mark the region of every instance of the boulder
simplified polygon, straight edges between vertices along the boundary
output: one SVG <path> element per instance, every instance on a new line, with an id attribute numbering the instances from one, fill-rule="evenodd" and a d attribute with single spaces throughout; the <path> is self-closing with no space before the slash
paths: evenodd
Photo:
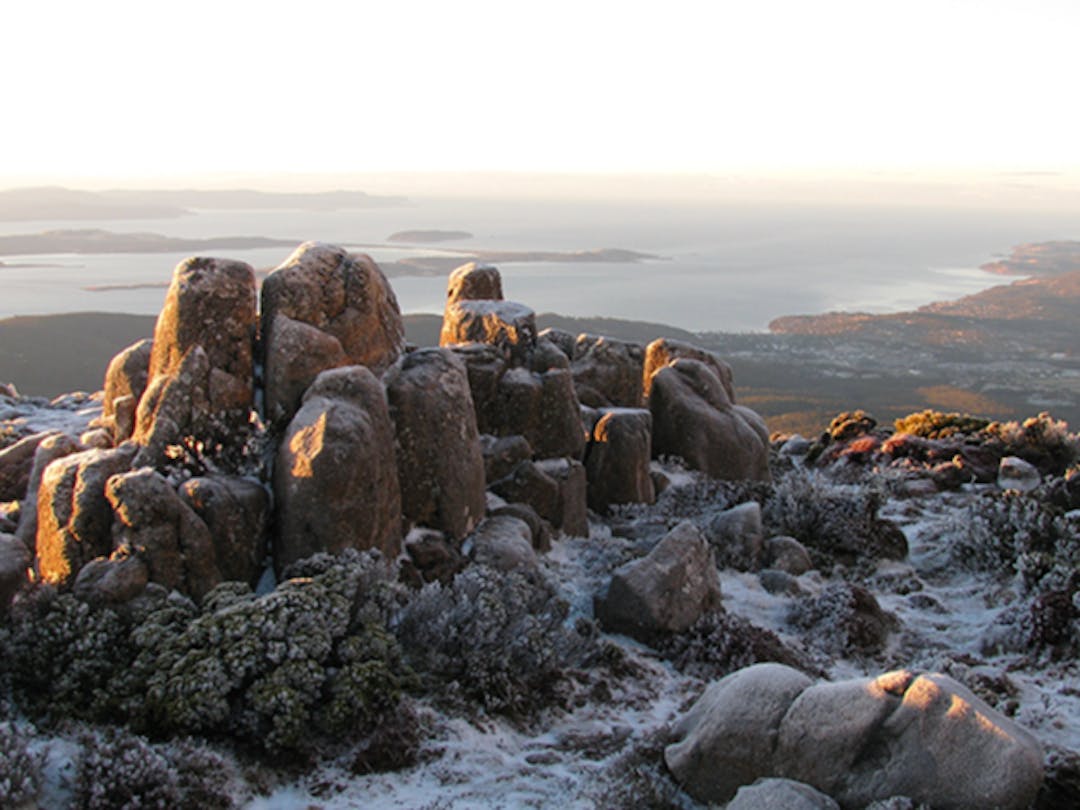
<path id="1" fill-rule="evenodd" d="M 640 345 L 610 338 L 582 333 L 576 340 L 571 367 L 579 399 L 585 404 L 594 407 L 615 407 L 640 408 L 643 401 L 644 350 Z"/>
<path id="2" fill-rule="evenodd" d="M 40 444 L 47 438 L 57 434 L 53 432 L 40 432 L 25 437 L 11 445 L 0 450 L 0 502 L 24 500 L 27 496 L 29 483 L 35 454 Z"/>
<path id="3" fill-rule="evenodd" d="M 246 425 L 253 402 L 254 342 L 257 323 L 254 270 L 246 263 L 208 258 L 190 258 L 177 265 L 155 328 L 148 372 L 148 379 L 176 376 L 191 350 L 201 346 L 206 355 L 210 370 L 207 384 L 208 410 L 229 425 Z"/>
<path id="4" fill-rule="evenodd" d="M 752 785 L 740 787 L 733 800 L 726 806 L 726 810 L 840 810 L 840 806 L 830 797 L 804 783 L 787 779 L 767 778 L 757 780 Z"/>
<path id="5" fill-rule="evenodd" d="M 532 547 L 535 551 L 543 553 L 551 550 L 552 528 L 549 522 L 541 517 L 532 507 L 524 503 L 511 503 L 490 508 L 488 515 L 492 517 L 507 515 L 524 521 L 530 527 Z"/>
<path id="6" fill-rule="evenodd" d="M 999 488 L 1028 492 L 1038 487 L 1041 482 L 1041 475 L 1036 467 L 1023 459 L 1013 456 L 1008 456 L 1001 459 L 999 466 L 997 481 Z"/>
<path id="7" fill-rule="evenodd" d="M 538 340 L 542 339 L 548 341 L 560 350 L 569 361 L 573 356 L 577 338 L 567 331 L 553 327 L 549 327 L 541 331 L 538 336 Z"/>
<path id="8" fill-rule="evenodd" d="M 527 504 L 542 518 L 556 527 L 561 519 L 561 500 L 560 483 L 541 469 L 535 461 L 527 460 L 518 464 L 509 475 L 493 483 L 490 488 L 491 492 L 503 499 L 508 503 L 520 503 Z"/>
<path id="9" fill-rule="evenodd" d="M 270 497 L 265 487 L 252 480 L 233 476 L 213 475 L 189 479 L 182 484 L 178 492 L 181 499 L 208 527 L 212 541 L 217 568 L 223 581 L 242 581 L 254 587 L 263 573 L 268 547 L 267 536 L 270 514 Z"/>
<path id="10" fill-rule="evenodd" d="M 446 307 L 461 301 L 474 300 L 503 300 L 501 276 L 497 268 L 491 265 L 470 262 L 454 269 L 448 279 L 446 298 Z"/>
<path id="11" fill-rule="evenodd" d="M 720 584 L 711 548 L 691 521 L 684 521 L 669 532 L 647 556 L 628 563 L 616 570 L 606 591 L 594 600 L 595 613 L 605 630 L 628 635 L 648 643 L 665 634 L 685 631 L 706 613 L 720 606 Z"/>
<path id="12" fill-rule="evenodd" d="M 703 532 L 714 549 L 718 563 L 722 567 L 730 567 L 742 571 L 753 570 L 759 567 L 763 548 L 763 532 L 761 508 L 757 502 L 750 501 L 716 513 L 704 523 Z"/>
<path id="13" fill-rule="evenodd" d="M 26 546 L 13 535 L 9 534 L 0 534 L 0 618 L 4 615 L 13 598 L 29 581 L 29 572 L 33 565 L 33 558 Z"/>
<path id="14" fill-rule="evenodd" d="M 161 467 L 169 458 L 169 448 L 197 438 L 204 441 L 226 436 L 230 431 L 229 426 L 219 421 L 211 407 L 210 392 L 212 371 L 207 354 L 199 345 L 186 354 L 175 373 L 157 375 L 152 378 L 138 406 L 133 441 L 141 446 L 133 466 Z"/>
<path id="15" fill-rule="evenodd" d="M 483 433 L 480 437 L 480 445 L 484 462 L 486 482 L 489 484 L 508 476 L 519 463 L 533 458 L 533 450 L 524 436 L 517 435 L 498 437 Z"/>
<path id="16" fill-rule="evenodd" d="M 595 424 L 587 450 L 585 463 L 588 481 L 588 506 L 596 512 L 606 513 L 612 505 L 639 503 L 652 504 L 655 500 L 655 490 L 650 472 L 652 417 L 648 410 L 641 409 L 605 409 Z"/>
<path id="17" fill-rule="evenodd" d="M 514 302 L 497 300 L 463 300 L 447 304 L 440 336 L 440 346 L 473 343 L 482 343 L 494 346 L 515 365 L 526 364 L 536 344 L 537 334 L 534 311 L 525 305 Z"/>
<path id="18" fill-rule="evenodd" d="M 54 461 L 77 452 L 82 449 L 74 438 L 59 432 L 43 439 L 35 450 L 33 461 L 28 479 L 26 494 L 19 515 L 19 520 L 15 534 L 24 545 L 32 552 L 36 550 L 36 543 L 38 512 L 37 508 L 40 485 L 45 469 Z"/>
<path id="19" fill-rule="evenodd" d="M 677 359 L 653 374 L 649 403 L 653 419 L 653 457 L 676 456 L 683 458 L 690 468 L 702 471 L 711 477 L 728 480 L 754 479 L 770 481 L 767 432 L 761 419 L 749 409 L 733 406 L 721 381 L 711 367 L 697 360 Z"/>
<path id="20" fill-rule="evenodd" d="M 119 443 L 130 437 L 134 427 L 134 415 L 135 409 L 146 388 L 153 345 L 153 340 L 144 339 L 126 348 L 112 358 L 105 372 L 102 422 L 112 433 L 115 441 Z"/>
<path id="21" fill-rule="evenodd" d="M 112 510 L 106 495 L 106 484 L 110 477 L 128 470 L 137 448 L 131 444 L 110 450 L 89 450 L 58 458 L 45 468 L 38 491 L 36 549 L 39 571 L 43 581 L 61 587 L 69 586 L 82 566 L 94 558 L 108 555 L 112 550 Z"/>
<path id="22" fill-rule="evenodd" d="M 733 375 L 729 365 L 714 354 L 691 344 L 673 339 L 662 338 L 649 343 L 645 350 L 643 373 L 643 394 L 646 399 L 651 395 L 652 383 L 653 378 L 658 371 L 680 358 L 694 360 L 704 363 L 715 373 L 721 384 L 727 397 L 727 402 L 734 404 L 736 400 L 733 381 Z"/>
<path id="23" fill-rule="evenodd" d="M 527 411 L 529 417 L 524 424 L 516 425 L 512 422 L 508 431 L 525 435 L 538 458 L 566 457 L 577 459 L 582 457 L 586 442 L 586 438 L 580 414 L 580 408 L 569 371 L 560 369 L 554 369 L 539 375 L 540 395 L 535 407 Z M 507 415 L 509 419 L 520 415 L 508 410 Z"/>
<path id="24" fill-rule="evenodd" d="M 710 685 L 694 705 L 674 726 L 672 736 L 675 741 L 664 749 L 665 762 L 678 783 L 694 798 L 703 803 L 721 803 L 729 801 L 741 786 L 753 784 L 757 779 L 775 775 L 773 756 L 782 720 L 799 694 L 813 683 L 811 679 L 797 670 L 781 664 L 762 663 L 739 670 Z"/>
<path id="25" fill-rule="evenodd" d="M 428 348 L 404 355 L 384 374 L 389 410 L 396 432 L 398 473 L 401 490 L 401 509 L 407 522 L 442 530 L 455 540 L 461 541 L 484 516 L 485 467 L 465 365 L 456 355 L 444 349 Z"/>
<path id="26" fill-rule="evenodd" d="M 809 553 L 803 544 L 794 538 L 787 536 L 776 536 L 766 540 L 763 549 L 762 562 L 765 566 L 785 572 L 794 576 L 799 576 L 813 568 L 813 564 Z"/>
<path id="27" fill-rule="evenodd" d="M 536 373 L 542 373 L 554 369 L 570 369 L 570 361 L 557 345 L 545 338 L 538 338 L 534 349 L 530 357 L 529 368 Z"/>
<path id="28" fill-rule="evenodd" d="M 264 412 L 269 423 L 278 426 L 286 424 L 299 408 L 303 394 L 321 371 L 350 364 L 338 338 L 314 326 L 279 313 L 269 320 L 264 317 L 263 346 L 265 359 L 264 372 Z"/>
<path id="29" fill-rule="evenodd" d="M 206 525 L 182 499 L 163 476 L 148 467 L 114 476 L 108 480 L 106 492 L 114 513 L 113 546 L 118 549 L 127 548 L 145 564 L 149 581 L 157 583 L 170 590 L 178 590 L 192 597 L 197 601 L 222 581 L 210 532 Z"/>
<path id="30" fill-rule="evenodd" d="M 442 532 L 431 529 L 415 529 L 408 534 L 404 541 L 404 549 L 419 581 L 416 585 L 436 581 L 448 584 L 458 572 L 466 566 L 465 558 L 454 544 L 448 540 Z"/>
<path id="31" fill-rule="evenodd" d="M 557 482 L 558 486 L 558 504 L 554 519 L 548 518 L 554 527 L 571 536 L 586 537 L 589 533 L 587 510 L 587 476 L 583 463 L 569 458 L 542 459 L 537 465 L 541 472 Z"/>
<path id="32" fill-rule="evenodd" d="M 349 254 L 340 247 L 316 242 L 305 242 L 267 277 L 261 289 L 262 321 L 265 328 L 279 314 L 296 321 L 308 324 L 335 338 L 341 346 L 349 364 L 366 366 L 378 375 L 391 365 L 405 349 L 404 329 L 397 301 L 389 282 L 373 260 L 365 254 Z M 269 365 L 271 357 L 268 352 L 266 360 Z"/>
<path id="33" fill-rule="evenodd" d="M 100 557 L 89 562 L 81 569 L 75 580 L 73 591 L 74 595 L 81 600 L 96 605 L 117 605 L 126 603 L 142 594 L 150 580 L 150 571 L 143 559 L 129 547 L 125 546 L 111 553 L 108 558 Z"/>
<path id="34" fill-rule="evenodd" d="M 508 515 L 499 515 L 484 519 L 470 538 L 471 548 L 470 555 L 475 562 L 505 572 L 516 570 L 529 570 L 537 568 L 537 560 L 532 545 L 532 533 L 527 523 L 519 518 Z"/>
<path id="35" fill-rule="evenodd" d="M 318 552 L 337 552 L 351 547 L 360 550 L 376 548 L 392 559 L 399 553 L 401 537 L 401 499 L 394 446 L 395 436 L 383 386 L 369 369 L 363 366 L 348 366 L 322 372 L 304 395 L 302 405 L 287 428 L 277 454 L 273 480 L 277 517 L 273 551 L 275 566 L 280 574 L 288 565 Z"/>

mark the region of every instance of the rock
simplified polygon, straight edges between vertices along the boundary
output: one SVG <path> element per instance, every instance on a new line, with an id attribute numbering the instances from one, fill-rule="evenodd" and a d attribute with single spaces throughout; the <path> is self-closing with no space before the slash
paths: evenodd
<path id="1" fill-rule="evenodd" d="M 798 576 L 813 569 L 813 564 L 808 551 L 797 539 L 787 536 L 775 536 L 765 541 L 763 548 L 762 563 L 766 566 L 783 571 L 793 576 Z"/>
<path id="2" fill-rule="evenodd" d="M 254 588 L 263 572 L 268 548 L 267 536 L 270 514 L 270 500 L 268 492 L 262 485 L 244 478 L 220 475 L 191 478 L 182 484 L 178 493 L 181 499 L 208 527 L 214 547 L 214 556 L 222 580 L 246 582 Z"/>
<path id="3" fill-rule="evenodd" d="M 212 369 L 207 354 L 199 345 L 187 353 L 173 374 L 158 374 L 152 378 L 138 406 L 133 441 L 142 446 L 134 462 L 134 466 L 161 467 L 168 461 L 170 446 L 184 444 L 185 440 L 197 437 L 201 440 L 228 436 L 236 426 L 220 423 L 212 409 L 210 394 Z"/>
<path id="4" fill-rule="evenodd" d="M 594 609 L 597 617 L 606 630 L 628 635 L 648 643 L 660 635 L 685 631 L 704 614 L 720 605 L 720 584 L 711 548 L 691 521 L 684 521 L 671 530 L 647 556 L 625 564 L 615 571 L 606 592 L 594 599 Z"/>
<path id="5" fill-rule="evenodd" d="M 767 432 L 759 417 L 750 410 L 733 406 L 719 378 L 709 366 L 696 360 L 677 359 L 653 374 L 649 403 L 653 419 L 653 457 L 676 456 L 683 458 L 690 468 L 702 471 L 711 477 L 729 480 L 769 480 Z"/>
<path id="6" fill-rule="evenodd" d="M 149 581 L 149 570 L 145 562 L 127 546 L 112 553 L 108 558 L 102 557 L 92 560 L 83 567 L 76 578 L 73 589 L 74 595 L 81 600 L 96 605 L 117 605 L 129 602 L 144 592 Z"/>
<path id="7" fill-rule="evenodd" d="M 481 434 L 480 439 L 480 446 L 484 461 L 485 473 L 485 480 L 489 484 L 508 476 L 519 463 L 533 458 L 533 450 L 524 436 L 517 435 L 500 437 L 496 437 L 489 434 Z"/>
<path id="8" fill-rule="evenodd" d="M 1036 467 L 1024 460 L 1014 456 L 1001 458 L 997 480 L 999 488 L 1028 492 L 1038 487 L 1041 482 L 1041 475 Z"/>
<path id="9" fill-rule="evenodd" d="M 545 338 L 538 338 L 530 358 L 529 369 L 536 373 L 542 373 L 554 369 L 570 369 L 570 362 L 566 355 L 553 343 Z"/>
<path id="10" fill-rule="evenodd" d="M 18 399 L 20 395 L 17 390 L 15 385 L 12 383 L 0 383 L 0 395 L 9 399 Z"/>
<path id="11" fill-rule="evenodd" d="M 127 347 L 112 358 L 105 372 L 102 422 L 112 433 L 115 442 L 119 443 L 130 437 L 134 427 L 133 415 L 138 402 L 145 390 L 148 380 L 150 362 L 153 346 L 153 340 L 145 339 Z"/>
<path id="12" fill-rule="evenodd" d="M 895 796 L 903 796 L 938 807 L 1028 808 L 1036 797 L 1043 778 L 1043 752 L 1034 737 L 947 676 L 899 671 L 874 678 L 813 686 L 802 693 L 782 720 L 776 755 L 777 772 L 805 781 L 835 796 L 843 806 L 859 807 Z"/>
<path id="13" fill-rule="evenodd" d="M 603 411 L 593 430 L 586 456 L 586 469 L 588 481 L 588 506 L 597 512 L 606 513 L 612 505 L 635 503 L 652 504 L 655 500 L 655 490 L 650 471 L 652 417 L 648 410 L 640 409 L 609 409 Z"/>
<path id="14" fill-rule="evenodd" d="M 273 551 L 275 566 L 279 574 L 290 564 L 320 551 L 337 552 L 347 548 L 380 550 L 391 560 L 399 554 L 401 535 L 401 500 L 394 446 L 394 431 L 382 385 L 365 366 L 349 366 L 322 372 L 305 394 L 301 407 L 290 423 L 279 448 L 273 476 L 277 518 Z"/>
<path id="15" fill-rule="evenodd" d="M 543 339 L 548 341 L 558 348 L 569 361 L 573 356 L 577 338 L 572 334 L 564 330 L 553 327 L 549 327 L 541 331 L 538 336 L 538 340 Z"/>
<path id="16" fill-rule="evenodd" d="M 674 726 L 672 736 L 675 741 L 664 750 L 665 762 L 678 783 L 694 798 L 704 803 L 729 801 L 741 786 L 753 784 L 757 779 L 774 775 L 773 754 L 782 720 L 794 701 L 813 681 L 798 670 L 779 664 L 763 663 L 741 669 L 710 685 L 694 705 Z"/>
<path id="17" fill-rule="evenodd" d="M 764 568 L 758 574 L 759 581 L 764 589 L 771 594 L 779 595 L 783 594 L 796 595 L 803 593 L 796 578 L 788 572 L 770 568 Z"/>
<path id="18" fill-rule="evenodd" d="M 716 555 L 718 565 L 722 567 L 731 567 L 741 571 L 754 570 L 759 566 L 763 547 L 763 530 L 760 504 L 751 500 L 715 514 L 704 524 L 703 533 L 713 547 Z"/>
<path id="19" fill-rule="evenodd" d="M 444 349 L 428 348 L 404 355 L 384 375 L 390 414 L 397 436 L 397 460 L 403 516 L 409 522 L 442 530 L 455 540 L 461 541 L 484 516 L 485 467 L 465 365 L 456 355 Z"/>
<path id="20" fill-rule="evenodd" d="M 560 369 L 554 369 L 540 375 L 540 395 L 538 406 L 529 413 L 530 419 L 517 432 L 525 435 L 538 458 L 565 457 L 575 459 L 582 458 L 586 443 L 586 436 L 580 414 L 580 408 L 569 371 Z"/>
<path id="21" fill-rule="evenodd" d="M 25 437 L 11 445 L 0 450 L 0 502 L 11 501 L 21 501 L 26 498 L 35 454 L 40 444 L 47 438 L 57 434 L 53 432 L 40 432 Z"/>
<path id="22" fill-rule="evenodd" d="M 526 364 L 536 344 L 537 334 L 534 311 L 528 307 L 515 302 L 496 300 L 462 300 L 447 304 L 440 336 L 440 346 L 448 346 L 470 343 L 482 343 L 494 346 L 515 365 Z"/>
<path id="23" fill-rule="evenodd" d="M 108 482 L 106 492 L 114 513 L 113 542 L 117 550 L 126 547 L 145 564 L 149 580 L 171 590 L 179 590 L 198 601 L 223 580 L 216 559 L 214 542 L 206 525 L 180 497 L 165 478 L 150 468 L 141 469 L 113 476 Z"/>
<path id="24" fill-rule="evenodd" d="M 587 510 L 587 478 L 584 465 L 577 460 L 566 458 L 542 459 L 537 464 L 540 470 L 558 483 L 559 493 L 557 512 L 552 525 L 568 536 L 587 537 L 589 533 Z"/>
<path id="25" fill-rule="evenodd" d="M 33 553 L 36 548 L 36 543 L 38 512 L 37 508 L 40 484 L 45 470 L 53 461 L 79 451 L 81 449 L 76 440 L 65 434 L 59 433 L 43 439 L 36 448 L 28 480 L 25 499 L 22 504 L 16 534 L 20 541 Z"/>
<path id="26" fill-rule="evenodd" d="M 548 552 L 551 548 L 551 542 L 552 528 L 549 522 L 541 517 L 532 507 L 524 503 L 513 503 L 501 505 L 489 510 L 489 515 L 493 517 L 507 515 L 524 521 L 530 527 L 532 546 L 536 552 Z"/>
<path id="27" fill-rule="evenodd" d="M 809 440 L 798 434 L 794 434 L 784 442 L 779 451 L 782 456 L 793 457 L 798 457 L 805 456 L 809 451 L 812 444 Z"/>
<path id="28" fill-rule="evenodd" d="M 33 565 L 33 557 L 25 545 L 12 534 L 0 534 L 0 618 L 4 615 L 14 596 L 25 586 L 29 583 L 29 573 Z"/>
<path id="29" fill-rule="evenodd" d="M 546 473 L 534 461 L 525 461 L 518 464 L 510 475 L 493 483 L 489 490 L 509 503 L 523 503 L 534 509 L 539 516 L 556 527 L 562 519 L 560 482 Z"/>
<path id="30" fill-rule="evenodd" d="M 499 384 L 507 369 L 506 363 L 500 352 L 496 347 L 483 344 L 467 344 L 450 348 L 465 363 L 480 433 L 497 436 L 514 435 L 504 424 L 506 420 L 500 408 Z"/>
<path id="31" fill-rule="evenodd" d="M 264 409 L 269 423 L 278 426 L 287 424 L 298 409 L 304 393 L 320 372 L 349 364 L 343 347 L 336 337 L 312 325 L 278 313 L 268 321 L 264 317 L 264 368 L 265 390 Z"/>
<path id="32" fill-rule="evenodd" d="M 730 366 L 714 354 L 691 344 L 673 339 L 662 338 L 649 343 L 645 350 L 643 374 L 643 394 L 646 399 L 651 395 L 652 379 L 658 371 L 680 358 L 695 360 L 703 363 L 713 371 L 719 380 L 727 397 L 727 401 L 732 404 L 736 402 L 732 372 Z"/>
<path id="33" fill-rule="evenodd" d="M 582 333 L 576 340 L 571 367 L 579 399 L 587 405 L 595 407 L 615 407 L 640 408 L 643 401 L 644 350 L 640 345 L 610 338 Z"/>
<path id="34" fill-rule="evenodd" d="M 261 294 L 263 325 L 271 324 L 278 314 L 317 328 L 338 341 L 349 364 L 367 366 L 377 376 L 396 361 L 404 349 L 404 329 L 397 301 L 389 282 L 373 260 L 365 254 L 349 254 L 340 247 L 316 242 L 305 242 L 269 275 L 263 283 Z"/>
<path id="35" fill-rule="evenodd" d="M 497 268 L 491 265 L 470 262 L 454 269 L 448 279 L 446 298 L 446 307 L 461 301 L 474 300 L 503 300 L 501 276 Z"/>
<path id="36" fill-rule="evenodd" d="M 530 570 L 538 566 L 531 539 L 532 533 L 527 523 L 521 519 L 507 515 L 500 515 L 484 519 L 471 536 L 471 556 L 475 562 L 505 572 L 516 570 Z"/>
<path id="37" fill-rule="evenodd" d="M 178 375 L 186 356 L 198 346 L 205 352 L 210 369 L 206 392 L 209 411 L 230 426 L 246 424 L 253 403 L 254 343 L 257 320 L 254 270 L 246 263 L 208 258 L 190 258 L 177 265 L 156 325 L 148 372 L 148 380 Z"/>
<path id="38" fill-rule="evenodd" d="M 975 476 L 966 466 L 961 458 L 957 457 L 954 461 L 942 462 L 933 466 L 930 472 L 931 479 L 938 490 L 945 491 L 952 491 L 959 490 L 964 484 L 971 483 Z"/>
<path id="39" fill-rule="evenodd" d="M 94 558 L 108 555 L 112 549 L 112 510 L 106 496 L 106 483 L 111 476 L 129 470 L 136 448 L 132 444 L 110 450 L 89 450 L 62 457 L 50 463 L 43 473 L 38 493 L 36 547 L 39 572 L 43 581 L 61 587 L 69 586 L 82 566 Z"/>
<path id="40" fill-rule="evenodd" d="M 423 583 L 437 581 L 448 584 L 458 572 L 465 568 L 466 562 L 460 551 L 440 532 L 432 529 L 417 529 L 409 533 L 404 542 L 404 550 Z"/>
<path id="41" fill-rule="evenodd" d="M 727 805 L 726 810 L 840 810 L 840 806 L 830 797 L 804 783 L 787 779 L 768 778 L 756 780 L 752 785 L 740 787 L 733 800 Z"/>

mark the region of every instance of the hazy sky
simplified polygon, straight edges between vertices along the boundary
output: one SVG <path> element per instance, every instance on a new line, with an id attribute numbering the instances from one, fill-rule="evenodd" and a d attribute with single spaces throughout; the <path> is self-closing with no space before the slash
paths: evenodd
<path id="1" fill-rule="evenodd" d="M 931 170 L 1055 171 L 1080 169 L 1080 108 L 1076 103 L 1080 3 L 1075 0 L 759 0 L 575 2 L 419 2 L 412 0 L 201 2 L 11 0 L 0 5 L 3 123 L 0 127 L 0 184 L 213 172 L 356 172 L 394 170 L 646 171 Z"/>

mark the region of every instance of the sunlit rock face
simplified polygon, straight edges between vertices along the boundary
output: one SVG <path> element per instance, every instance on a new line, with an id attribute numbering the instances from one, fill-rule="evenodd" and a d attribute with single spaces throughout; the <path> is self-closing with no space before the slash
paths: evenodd
<path id="1" fill-rule="evenodd" d="M 780 776 L 806 783 L 835 798 L 842 807 L 860 807 L 898 795 L 936 807 L 1029 808 L 1043 780 L 1043 754 L 1039 743 L 1027 732 L 948 676 L 897 671 L 870 678 L 812 684 L 804 674 L 778 664 L 750 666 L 714 683 L 676 726 L 673 743 L 665 751 L 665 762 L 686 790 L 702 802 L 727 802 L 738 787 L 768 776 Z"/>
<path id="2" fill-rule="evenodd" d="M 254 400 L 254 342 L 257 319 L 254 271 L 246 263 L 206 258 L 191 258 L 176 266 L 163 309 L 158 318 L 149 364 L 147 387 L 138 404 L 132 438 L 145 448 L 139 455 L 136 465 L 159 466 L 165 462 L 167 446 L 181 443 L 186 436 L 229 439 L 248 423 Z"/>
<path id="3" fill-rule="evenodd" d="M 732 404 L 736 401 L 731 368 L 726 362 L 711 352 L 685 342 L 673 339 L 663 338 L 651 342 L 646 348 L 643 366 L 643 391 L 646 398 L 650 395 L 652 379 L 656 372 L 680 358 L 696 360 L 705 364 L 715 373 L 724 389 L 728 402 Z"/>
<path id="4" fill-rule="evenodd" d="M 274 488 L 277 516 L 273 555 L 279 573 L 289 564 L 321 551 L 337 552 L 348 548 L 381 550 L 391 559 L 399 553 L 401 537 L 401 497 L 394 446 L 395 435 L 383 386 L 368 368 L 361 366 L 348 366 L 320 373 L 305 395 L 300 409 L 289 424 L 278 450 L 274 472 Z"/>
<path id="5" fill-rule="evenodd" d="M 448 279 L 446 299 L 446 307 L 463 300 L 504 300 L 499 270 L 492 265 L 469 262 L 452 271 Z"/>
<path id="6" fill-rule="evenodd" d="M 115 441 L 120 442 L 130 437 L 134 429 L 135 409 L 146 388 L 153 345 L 152 340 L 144 339 L 129 346 L 117 354 L 110 362 L 105 374 L 102 422 L 111 431 Z"/>
<path id="7" fill-rule="evenodd" d="M 396 297 L 383 273 L 368 255 L 348 253 L 340 247 L 307 241 L 265 279 L 261 293 L 262 351 L 265 365 L 267 417 L 275 424 L 286 424 L 299 405 L 300 395 L 322 370 L 345 365 L 365 365 L 378 375 L 391 365 L 405 349 L 404 329 Z"/>
<path id="8" fill-rule="evenodd" d="M 70 585 L 81 567 L 92 559 L 109 554 L 112 550 L 112 509 L 106 496 L 106 483 L 111 476 L 129 470 L 136 449 L 132 444 L 112 450 L 92 450 L 71 454 L 53 461 L 44 471 L 38 493 L 36 545 L 39 571 L 44 582 L 63 587 Z"/>
<path id="9" fill-rule="evenodd" d="M 534 311 L 527 306 L 509 301 L 477 300 L 465 300 L 446 305 L 439 345 L 446 346 L 469 343 L 483 343 L 499 347 L 514 364 L 525 364 L 536 344 L 537 334 Z"/>
<path id="10" fill-rule="evenodd" d="M 730 480 L 748 479 L 769 480 L 767 430 L 762 419 L 753 411 L 733 404 L 721 379 L 710 364 L 693 359 L 676 359 L 652 374 L 649 396 L 649 407 L 653 417 L 653 457 L 676 456 L 683 458 L 690 468 L 702 471 L 714 478 Z"/>
<path id="11" fill-rule="evenodd" d="M 447 350 L 431 348 L 408 353 L 390 368 L 384 378 L 390 410 L 397 437 L 397 455 L 403 514 L 408 522 L 442 530 L 456 540 L 463 540 L 483 516 L 485 508 L 485 468 L 466 368 L 460 358 Z"/>

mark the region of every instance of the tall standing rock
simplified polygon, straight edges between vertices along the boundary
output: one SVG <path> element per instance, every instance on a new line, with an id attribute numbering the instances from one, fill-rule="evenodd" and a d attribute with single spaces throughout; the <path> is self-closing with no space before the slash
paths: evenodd
<path id="1" fill-rule="evenodd" d="M 302 393 L 321 371 L 345 365 L 365 365 L 378 375 L 395 362 L 405 348 L 404 328 L 397 300 L 385 276 L 369 255 L 351 254 L 339 247 L 317 242 L 305 242 L 264 280 L 261 294 L 263 347 L 266 381 L 266 414 L 273 423 L 285 424 L 297 410 Z"/>
<path id="2" fill-rule="evenodd" d="M 215 558 L 222 580 L 246 582 L 254 587 L 262 573 L 268 547 L 267 540 L 270 500 L 268 491 L 260 484 L 247 479 L 231 476 L 214 475 L 188 479 L 179 489 L 180 498 L 199 516 L 209 529 L 213 544 Z"/>
<path id="3" fill-rule="evenodd" d="M 761 419 L 753 411 L 733 405 L 721 380 L 710 365 L 693 359 L 677 359 L 653 374 L 649 403 L 653 419 L 653 457 L 669 455 L 682 457 L 691 468 L 704 472 L 711 477 L 728 480 L 752 479 L 769 480 L 767 432 Z"/>
<path id="4" fill-rule="evenodd" d="M 497 268 L 492 265 L 471 262 L 460 266 L 451 272 L 448 280 L 446 300 L 446 306 L 465 300 L 503 300 L 501 276 Z"/>
<path id="5" fill-rule="evenodd" d="M 648 398 L 652 385 L 652 379 L 656 372 L 678 359 L 687 359 L 696 360 L 705 364 L 716 374 L 724 389 L 729 403 L 734 404 L 736 400 L 735 395 L 732 370 L 728 364 L 711 352 L 686 342 L 662 337 L 650 343 L 646 348 L 645 353 L 643 374 L 644 396 Z"/>
<path id="6" fill-rule="evenodd" d="M 254 271 L 246 263 L 206 258 L 189 258 L 177 266 L 156 326 L 149 364 L 147 388 L 137 407 L 134 440 L 148 449 L 139 456 L 138 465 L 156 466 L 164 461 L 165 448 L 190 436 L 228 439 L 237 429 L 247 425 L 254 400 L 254 339 L 257 320 Z"/>
<path id="7" fill-rule="evenodd" d="M 408 522 L 440 529 L 460 542 L 476 525 L 485 512 L 485 467 L 465 365 L 454 353 L 442 349 L 428 348 L 404 355 L 385 375 L 388 402 L 397 437 L 397 458 L 403 513 Z"/>
<path id="8" fill-rule="evenodd" d="M 655 490 L 650 471 L 652 424 L 652 417 L 647 409 L 605 409 L 593 429 L 591 440 L 588 446 L 585 463 L 588 480 L 588 507 L 605 514 L 612 505 L 635 503 L 652 504 L 655 499 Z"/>
<path id="9" fill-rule="evenodd" d="M 642 403 L 644 364 L 644 351 L 640 345 L 607 337 L 585 334 L 581 334 L 575 342 L 571 367 L 579 398 L 583 403 L 592 407 L 616 407 L 639 408 Z"/>
<path id="10" fill-rule="evenodd" d="M 378 548 L 392 558 L 399 553 L 401 537 L 401 498 L 395 454 L 395 435 L 383 386 L 368 368 L 361 366 L 349 366 L 322 372 L 310 386 L 279 447 L 274 473 L 277 520 L 273 552 L 276 569 L 280 572 L 291 563 L 322 551 L 336 552 L 349 548 L 363 549 Z"/>
<path id="11" fill-rule="evenodd" d="M 440 346 L 449 346 L 468 343 L 484 343 L 496 346 L 517 366 L 527 363 L 537 341 L 537 331 L 534 311 L 525 305 L 510 301 L 480 300 L 464 300 L 446 305 L 440 339 Z"/>

